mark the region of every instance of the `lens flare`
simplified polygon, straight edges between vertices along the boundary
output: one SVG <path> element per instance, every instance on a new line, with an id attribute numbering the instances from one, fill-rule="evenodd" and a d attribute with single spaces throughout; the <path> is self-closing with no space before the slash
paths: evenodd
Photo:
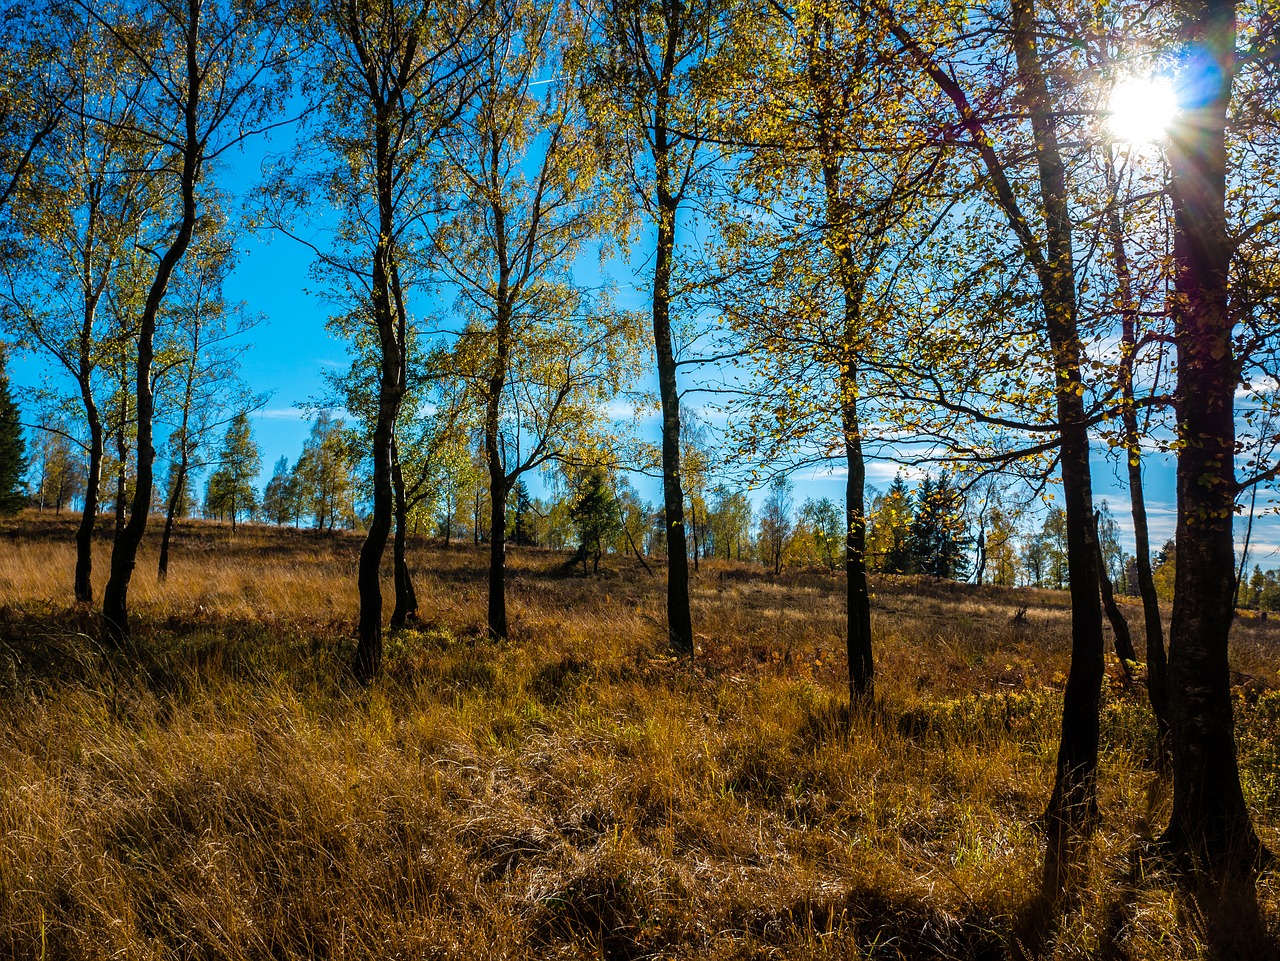
<path id="1" fill-rule="evenodd" d="M 1172 84 L 1166 79 L 1157 78 L 1129 77 L 1118 82 L 1112 92 L 1108 108 L 1108 128 L 1117 139 L 1134 143 L 1158 141 L 1165 136 L 1178 111 L 1177 99 Z"/>

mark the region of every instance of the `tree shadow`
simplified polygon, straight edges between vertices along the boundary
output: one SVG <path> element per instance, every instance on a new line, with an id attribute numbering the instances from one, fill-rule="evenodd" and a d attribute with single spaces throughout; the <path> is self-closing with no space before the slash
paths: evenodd
<path id="1" fill-rule="evenodd" d="M 1105 918 L 1098 961 L 1128 961 L 1130 954 L 1124 943 L 1124 935 L 1136 922 L 1136 909 L 1141 893 L 1148 888 L 1157 887 L 1173 891 L 1178 900 L 1179 914 L 1196 932 L 1207 948 L 1204 958 L 1214 961 L 1254 961 L 1260 959 L 1280 958 L 1280 938 L 1269 928 L 1260 906 L 1255 877 L 1215 878 L 1170 856 L 1156 840 L 1143 838 L 1129 850 L 1125 873 L 1111 882 L 1112 899 Z"/>
<path id="2" fill-rule="evenodd" d="M 1187 904 L 1203 933 L 1209 949 L 1207 957 L 1216 961 L 1251 961 L 1255 959 L 1280 958 L 1280 940 L 1269 930 L 1258 901 L 1256 882 L 1251 878 L 1235 878 L 1214 883 L 1196 873 L 1182 879 Z"/>

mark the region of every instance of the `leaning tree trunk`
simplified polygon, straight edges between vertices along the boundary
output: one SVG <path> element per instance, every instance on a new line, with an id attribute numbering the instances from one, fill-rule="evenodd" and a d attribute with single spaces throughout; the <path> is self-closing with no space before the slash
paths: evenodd
<path id="1" fill-rule="evenodd" d="M 1030 115 L 1047 244 L 1037 258 L 1037 270 L 1054 373 L 1062 482 L 1067 531 L 1068 576 L 1072 608 L 1072 656 L 1064 697 L 1062 727 L 1053 792 L 1044 816 L 1048 838 L 1044 876 L 1045 891 L 1055 896 L 1066 888 L 1077 861 L 1077 846 L 1097 822 L 1096 782 L 1101 691 L 1105 667 L 1098 562 L 1091 495 L 1090 451 L 1081 367 L 1082 347 L 1078 329 L 1072 249 L 1072 224 L 1068 201 L 1067 176 L 1057 135 L 1056 114 L 1036 42 L 1034 0 L 1014 0 L 1011 9 L 1012 36 L 1020 86 Z"/>
<path id="2" fill-rule="evenodd" d="M 1112 158 L 1108 151 L 1104 167 L 1109 189 L 1112 195 L 1105 223 L 1113 253 L 1120 298 L 1122 330 L 1120 376 L 1121 404 L 1135 545 L 1135 563 L 1139 592 L 1143 607 L 1147 668 L 1146 680 L 1148 695 L 1157 724 L 1158 739 L 1163 749 L 1168 743 L 1169 732 L 1166 658 L 1162 620 L 1150 560 L 1150 544 L 1142 475 L 1141 442 L 1135 399 L 1133 376 L 1136 361 L 1138 310 L 1132 287 L 1132 274 L 1124 240 L 1124 230 L 1116 200 L 1119 186 Z"/>
<path id="3" fill-rule="evenodd" d="M 1097 528 L 1098 514 L 1095 510 L 1095 544 L 1099 574 L 1098 578 L 1102 605 L 1113 631 L 1115 652 L 1125 675 L 1127 684 L 1133 680 L 1131 666 L 1137 659 L 1127 621 L 1117 604 L 1112 583 L 1107 571 L 1099 534 Z"/>
<path id="4" fill-rule="evenodd" d="M 1174 792 L 1172 813 L 1163 841 L 1174 854 L 1222 883 L 1251 879 L 1264 850 L 1254 830 L 1242 793 L 1236 754 L 1228 659 L 1234 582 L 1233 521 L 1236 495 L 1234 397 L 1239 371 L 1232 343 L 1233 325 L 1227 295 L 1230 250 L 1225 211 L 1226 152 L 1225 127 L 1231 92 L 1236 25 L 1234 0 L 1182 4 L 1182 31 L 1189 46 L 1203 50 L 1218 69 L 1207 71 L 1200 103 L 1187 105 L 1171 135 L 1170 164 L 1174 217 L 1175 289 L 1173 311 L 1178 360 L 1175 402 L 1181 442 L 1177 457 L 1178 559 L 1169 643 L 1170 711 Z"/>
<path id="5" fill-rule="evenodd" d="M 186 39 L 188 74 L 184 107 L 185 137 L 182 154 L 181 181 L 182 213 L 173 242 L 161 257 L 145 301 L 139 328 L 136 381 L 137 451 L 137 479 L 131 514 L 127 524 L 117 535 L 112 551 L 110 575 L 104 594 L 102 613 L 108 639 L 117 644 L 129 637 L 127 591 L 136 562 L 137 550 L 145 531 L 153 490 L 153 413 L 154 399 L 151 376 L 157 318 L 172 273 L 185 254 L 191 241 L 197 218 L 195 190 L 200 173 L 202 145 L 198 138 L 198 122 L 202 76 L 198 70 L 199 3 L 189 0 Z"/>

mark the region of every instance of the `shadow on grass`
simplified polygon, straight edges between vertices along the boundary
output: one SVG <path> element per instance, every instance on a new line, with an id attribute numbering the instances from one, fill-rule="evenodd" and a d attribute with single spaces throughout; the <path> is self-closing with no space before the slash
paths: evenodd
<path id="1" fill-rule="evenodd" d="M 1158 842 L 1143 838 L 1130 851 L 1127 858 L 1127 870 L 1111 882 L 1111 901 L 1107 909 L 1099 961 L 1127 961 L 1132 956 L 1125 944 L 1125 934 L 1137 924 L 1136 908 L 1144 891 L 1151 888 L 1171 890 L 1177 899 L 1179 912 L 1207 948 L 1204 957 L 1210 961 L 1250 961 L 1280 958 L 1280 939 L 1268 926 L 1259 903 L 1255 878 L 1245 878 L 1216 881 L 1205 874 L 1174 862 L 1160 850 Z"/>

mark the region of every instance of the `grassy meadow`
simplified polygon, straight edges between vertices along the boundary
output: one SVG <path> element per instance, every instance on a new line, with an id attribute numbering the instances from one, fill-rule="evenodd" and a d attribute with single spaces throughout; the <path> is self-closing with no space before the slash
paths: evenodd
<path id="1" fill-rule="evenodd" d="M 485 554 L 469 545 L 413 544 L 411 558 L 422 615 L 415 629 L 387 637 L 383 677 L 368 690 L 351 681 L 358 535 L 188 523 L 177 531 L 168 583 L 155 583 L 156 538 L 149 532 L 131 590 L 133 648 L 111 653 L 96 644 L 96 612 L 71 604 L 73 520 L 29 515 L 0 523 L 0 958 L 148 959 L 637 958 L 1198 958 L 1211 952 L 1205 910 L 1158 870 L 1136 871 L 1135 850 L 1165 824 L 1170 796 L 1154 765 L 1154 728 L 1141 685 L 1129 690 L 1112 658 L 1102 719 L 1101 825 L 1075 896 L 1048 915 L 1036 896 L 1043 843 L 1035 824 L 1051 788 L 1069 636 L 1066 594 L 887 579 L 874 585 L 879 711 L 847 718 L 841 578 L 820 569 L 771 575 L 764 568 L 704 560 L 693 580 L 698 657 L 692 666 L 665 653 L 662 574 L 613 556 L 589 579 L 554 551 L 511 549 L 512 640 L 498 646 L 483 639 Z M 1246 794 L 1264 841 L 1280 850 L 1280 623 L 1241 618 L 1233 637 L 1238 731 Z M 1264 923 L 1280 927 L 1280 878 L 1266 873 L 1258 889 Z M 94 588 L 100 598 L 110 547 L 100 542 Z M 1126 608 L 1140 642 L 1140 610 Z"/>

